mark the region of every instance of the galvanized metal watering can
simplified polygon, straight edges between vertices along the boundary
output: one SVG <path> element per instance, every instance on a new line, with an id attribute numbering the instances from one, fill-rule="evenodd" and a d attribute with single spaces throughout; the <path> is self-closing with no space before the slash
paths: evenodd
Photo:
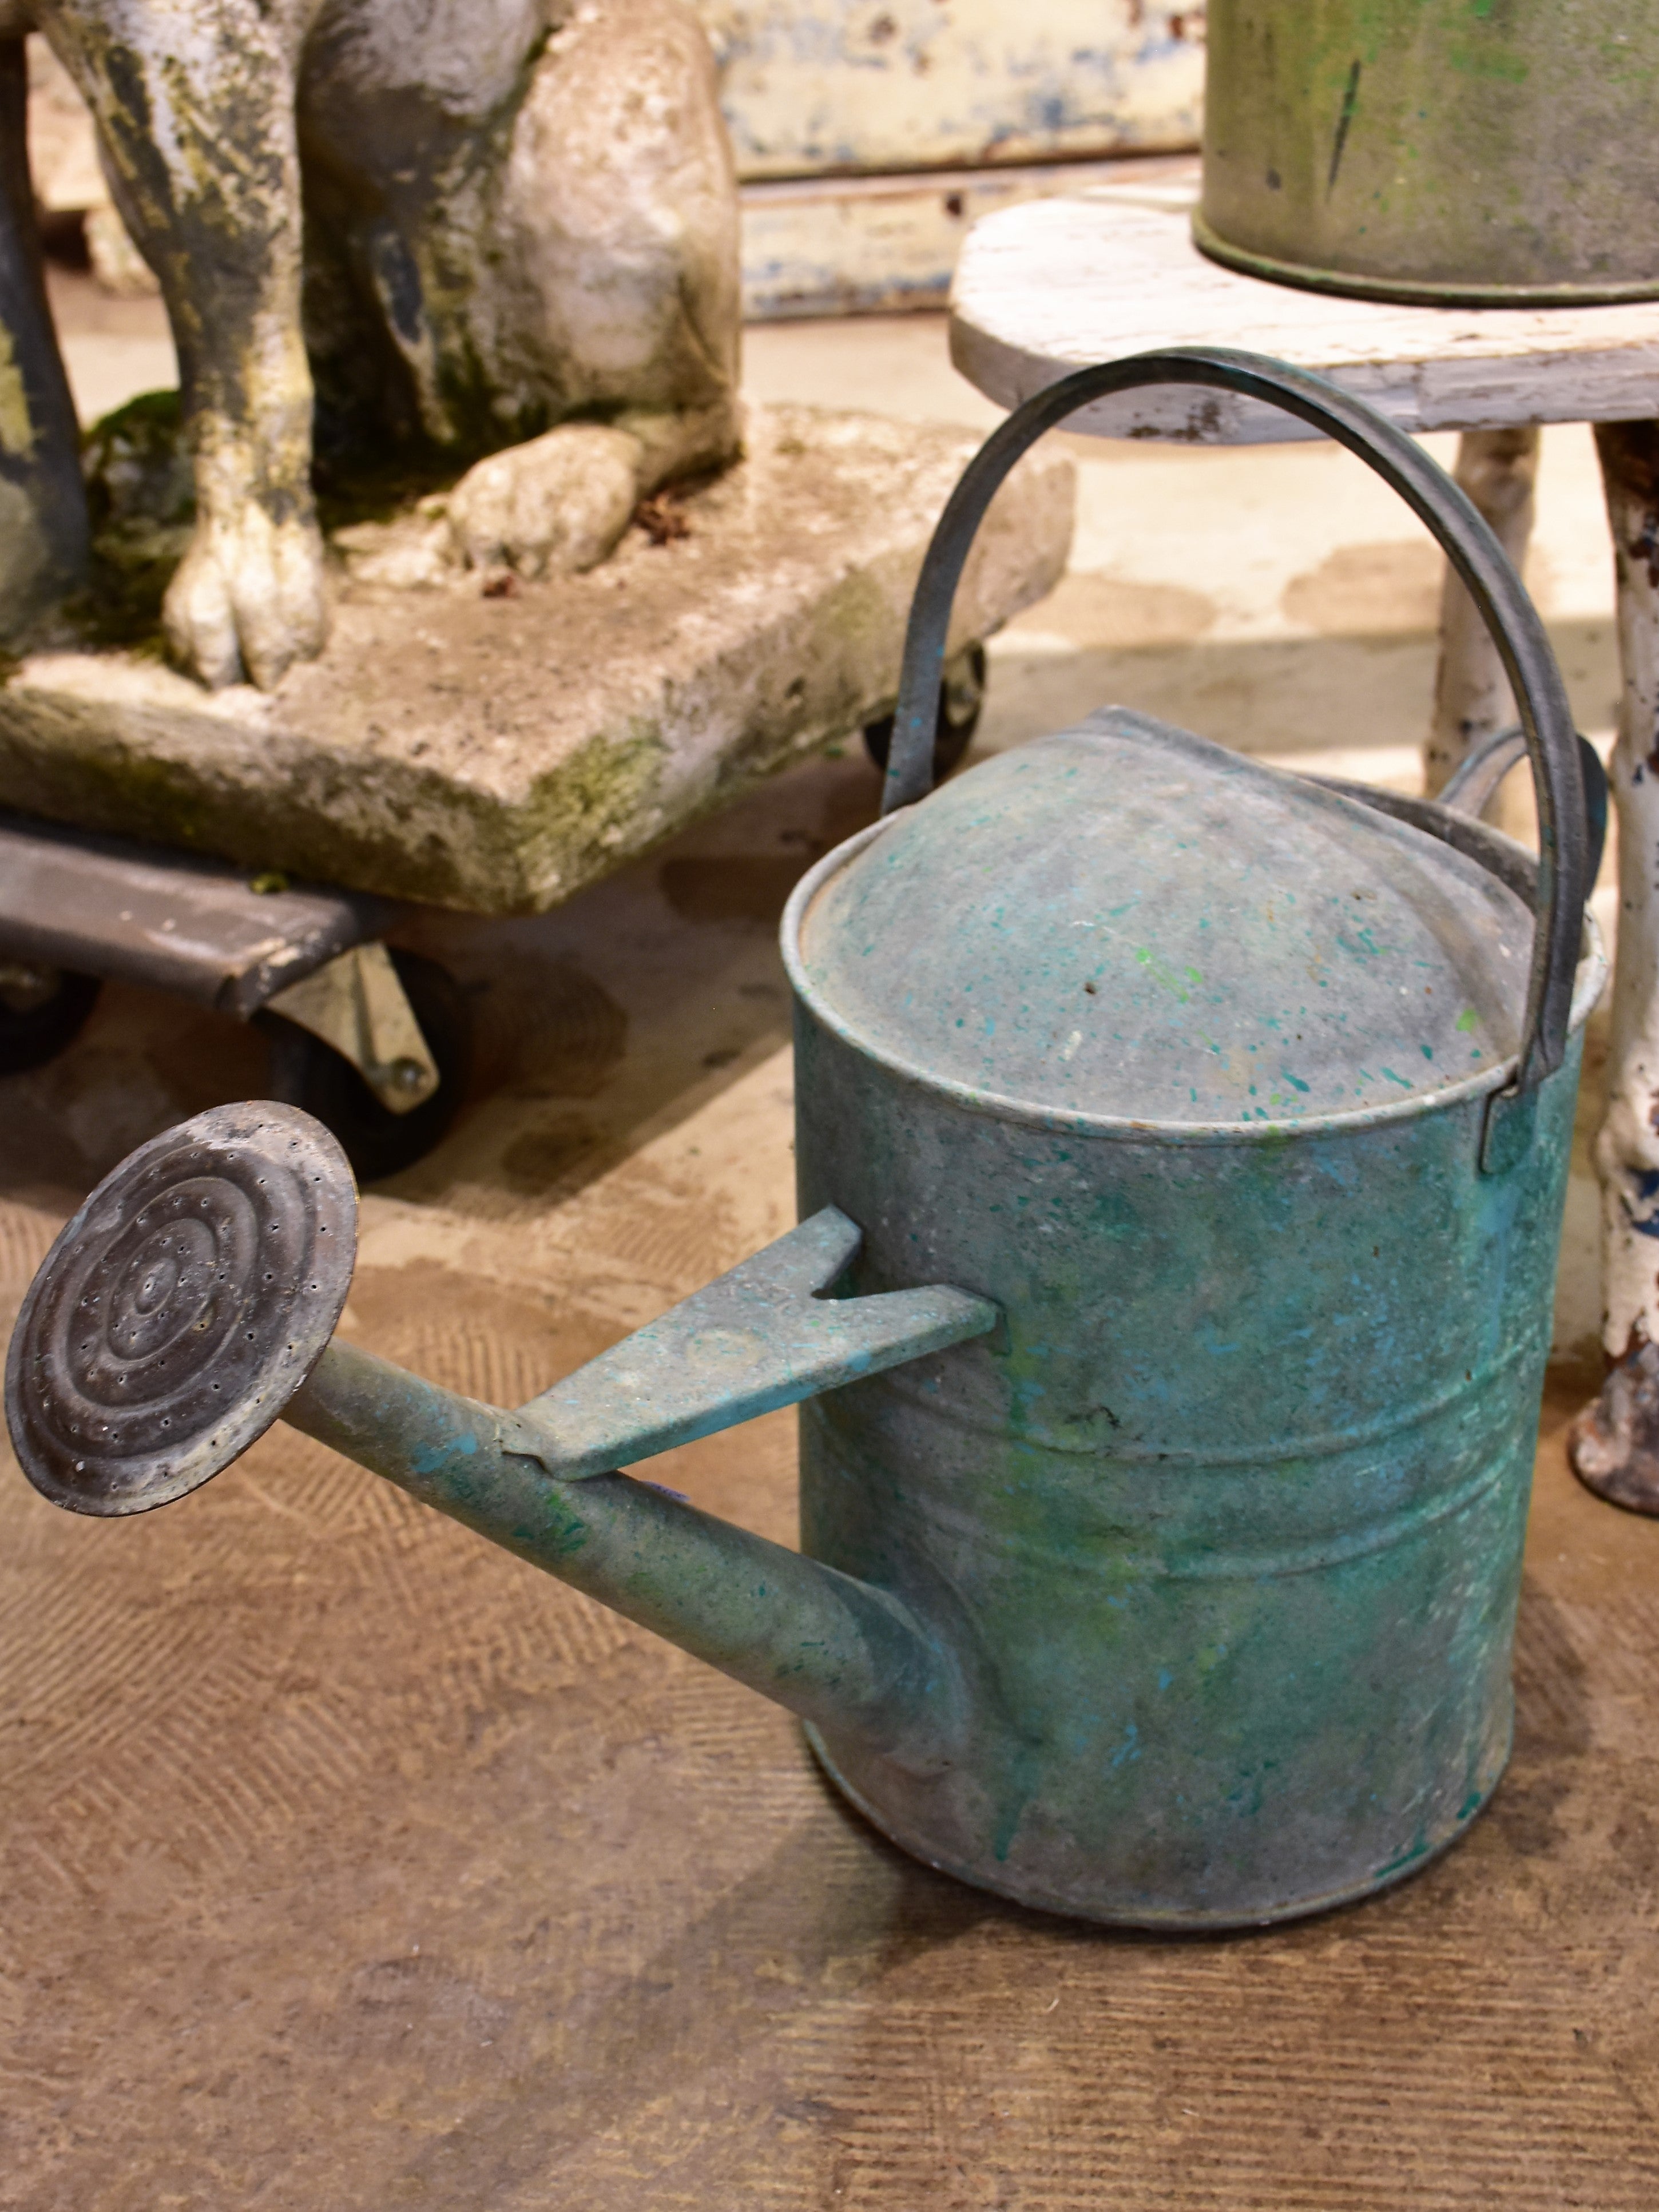
<path id="1" fill-rule="evenodd" d="M 278 1415 L 795 1711 L 847 1796 L 909 1851 L 970 1881 L 1056 1911 L 1146 1925 L 1221 1926 L 1310 1911 L 1396 1879 L 1461 1833 L 1498 1783 L 1510 1743 L 1510 1653 L 1580 1042 L 1603 969 L 1583 921 L 1586 804 L 1568 704 L 1540 625 L 1485 523 L 1429 459 L 1363 405 L 1312 377 L 1238 354 L 1183 349 L 1081 372 L 1022 407 L 969 468 L 927 555 L 909 631 L 884 820 L 828 856 L 798 887 L 783 931 L 797 1004 L 800 1228 L 516 1413 L 465 1401 L 331 1336 L 352 1269 L 351 1179 L 327 1132 L 289 1109 L 258 1104 L 205 1114 L 136 1152 L 70 1223 L 27 1296 L 7 1370 L 8 1419 L 30 1479 L 72 1510 L 128 1514 L 182 1495 L 228 1462 Z M 1170 380 L 1275 400 L 1362 454 L 1431 525 L 1485 611 L 1511 674 L 1540 794 L 1541 860 L 1446 807 L 1297 779 L 1121 709 L 988 763 L 928 797 L 933 713 L 956 578 L 995 486 L 1036 434 L 1103 392 Z M 614 1469 L 790 1401 L 801 1401 L 801 1554 L 765 1542 Z"/>

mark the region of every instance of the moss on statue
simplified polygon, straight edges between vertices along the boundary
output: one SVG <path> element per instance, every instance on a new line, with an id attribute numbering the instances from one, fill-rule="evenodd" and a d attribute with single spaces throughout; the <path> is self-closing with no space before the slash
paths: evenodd
<path id="1" fill-rule="evenodd" d="M 159 658 L 165 650 L 161 619 L 162 597 L 191 538 L 195 519 L 194 477 L 185 440 L 179 394 L 174 390 L 141 394 L 94 424 L 83 438 L 82 463 L 92 536 L 92 568 L 88 585 L 62 610 L 77 636 L 93 647 L 119 647 Z"/>
<path id="2" fill-rule="evenodd" d="M 159 636 L 142 628 L 169 549 L 161 533 L 179 526 L 175 409 L 154 398 L 98 427 L 89 444 L 118 586 L 100 612 L 106 626 L 125 619 L 137 641 L 36 653 L 0 682 L 0 787 L 9 804 L 39 814 L 422 902 L 499 913 L 536 911 L 559 902 L 783 765 L 891 709 L 908 603 L 931 528 L 975 441 L 961 432 L 794 408 L 756 415 L 746 459 L 676 502 L 684 529 L 658 543 L 635 527 L 602 568 L 489 589 L 492 579 L 447 566 L 418 590 L 374 580 L 345 547 L 333 580 L 333 631 L 319 659 L 294 666 L 274 693 L 241 684 L 212 694 L 158 659 Z M 1054 451 L 1029 457 L 995 504 L 959 592 L 955 644 L 982 638 L 1056 580 L 1070 540 L 1071 464 Z"/>

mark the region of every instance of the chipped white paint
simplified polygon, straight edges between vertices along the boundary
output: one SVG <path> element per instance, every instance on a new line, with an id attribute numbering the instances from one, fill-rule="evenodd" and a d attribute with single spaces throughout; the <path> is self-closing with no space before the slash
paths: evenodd
<path id="1" fill-rule="evenodd" d="M 1490 633 L 1464 586 L 1448 564 L 1443 577 L 1433 722 L 1424 753 L 1424 786 L 1431 796 L 1438 793 L 1473 745 L 1516 719 L 1510 684 Z M 1518 574 L 1522 573 L 1534 522 L 1541 434 L 1534 423 L 1464 432 L 1460 443 L 1455 478 L 1492 528 Z M 1519 775 L 1506 780 L 1486 811 L 1487 817 L 1516 836 L 1526 836 L 1528 800 Z"/>
<path id="2" fill-rule="evenodd" d="M 721 98 L 742 178 L 1021 162 L 1192 145 L 1198 137 L 1203 78 L 1202 9 L 1160 0 L 696 0 L 721 68 Z"/>
<path id="3" fill-rule="evenodd" d="M 1089 157 L 1195 147 L 1201 119 L 1203 9 L 1142 0 L 696 0 L 720 60 L 722 104 L 744 189 L 743 255 L 745 313 L 752 319 L 942 305 L 967 226 L 994 207 L 1075 187 Z"/>
<path id="4" fill-rule="evenodd" d="M 1615 1362 L 1644 1345 L 1659 1346 L 1659 588 L 1651 562 L 1659 516 L 1653 471 L 1659 458 L 1659 427 L 1650 422 L 1615 426 L 1599 437 L 1619 582 L 1619 631 L 1624 678 L 1617 741 L 1609 766 L 1618 817 L 1620 895 L 1607 1113 L 1596 1144 L 1596 1166 L 1603 1187 L 1603 1346 Z"/>

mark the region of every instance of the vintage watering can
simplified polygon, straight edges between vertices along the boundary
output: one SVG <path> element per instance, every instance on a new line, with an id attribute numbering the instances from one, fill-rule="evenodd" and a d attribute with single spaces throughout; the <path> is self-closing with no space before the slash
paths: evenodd
<path id="1" fill-rule="evenodd" d="M 931 1864 L 1031 1904 L 1115 1922 L 1212 1928 L 1310 1911 L 1387 1884 L 1457 1837 L 1497 1784 L 1510 1746 L 1511 1641 L 1583 1024 L 1604 971 L 1584 923 L 1586 811 L 1573 724 L 1542 628 L 1488 528 L 1434 464 L 1365 406 L 1316 378 L 1238 353 L 1181 349 L 1081 372 L 1029 402 L 994 435 L 958 486 L 927 557 L 909 629 L 884 819 L 829 855 L 799 885 L 783 928 L 797 1010 L 800 1227 L 515 1413 L 459 1397 L 331 1336 L 354 1262 L 355 1194 L 333 1139 L 292 1109 L 254 1104 L 206 1113 L 136 1152 L 69 1224 L 29 1291 L 10 1350 L 6 1407 L 20 1459 L 39 1489 L 71 1510 L 126 1515 L 183 1495 L 232 1460 L 278 1415 L 802 1715 L 828 1772 L 880 1829 Z M 956 580 L 994 489 L 1038 434 L 1097 395 L 1162 380 L 1226 388 L 1279 403 L 1366 458 L 1431 526 L 1486 616 L 1511 675 L 1539 790 L 1542 860 L 1444 806 L 1297 779 L 1121 709 L 987 763 L 928 797 L 933 712 Z M 614 1469 L 787 1402 L 801 1401 L 801 1555 L 788 1553 Z"/>

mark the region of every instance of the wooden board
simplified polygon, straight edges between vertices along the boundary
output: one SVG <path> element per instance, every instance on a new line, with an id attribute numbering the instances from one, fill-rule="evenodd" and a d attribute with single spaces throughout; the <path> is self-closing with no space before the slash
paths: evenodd
<path id="1" fill-rule="evenodd" d="M 1566 309 L 1472 310 L 1419 307 L 1331 297 L 1239 275 L 1204 258 L 1191 241 L 1187 191 L 1136 190 L 1133 183 L 1013 207 L 988 216 L 966 239 L 952 295 L 951 352 L 958 369 L 985 394 L 1009 407 L 1078 367 L 1155 347 L 1212 343 L 1259 351 L 1329 375 L 1413 433 L 1528 422 L 1636 419 L 1659 413 L 1659 303 Z M 1291 418 L 1224 395 L 1173 388 L 1122 396 L 1079 413 L 1071 428 L 1104 436 L 1157 436 L 1203 443 L 1264 443 L 1315 435 Z"/>
<path id="2" fill-rule="evenodd" d="M 693 0 L 715 49 L 722 102 L 740 177 L 748 179 L 1085 158 L 1117 151 L 1191 146 L 1198 138 L 1204 66 L 1200 12 L 1184 0 L 1030 0 L 1017 9 L 1000 0 Z"/>
<path id="3" fill-rule="evenodd" d="M 1115 159 L 876 173 L 808 176 L 744 183 L 740 190 L 744 313 L 746 322 L 944 308 L 963 244 L 973 225 L 997 210 L 1036 198 L 1074 193 L 1082 184 L 1120 181 L 1127 165 Z M 1136 177 L 1196 173 L 1195 157 L 1138 158 L 1132 166 Z"/>

